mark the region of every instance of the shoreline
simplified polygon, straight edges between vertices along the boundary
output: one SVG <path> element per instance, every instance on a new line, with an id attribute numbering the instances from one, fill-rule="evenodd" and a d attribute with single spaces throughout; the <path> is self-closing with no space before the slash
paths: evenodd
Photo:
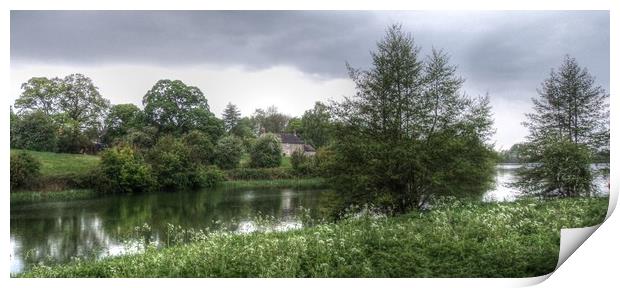
<path id="1" fill-rule="evenodd" d="M 328 187 L 327 181 L 323 178 L 293 178 L 291 179 L 261 180 L 229 180 L 223 182 L 215 188 L 210 189 L 223 189 L 227 190 L 246 189 L 322 189 Z M 60 201 L 79 200 L 95 198 L 104 194 L 100 194 L 91 189 L 68 189 L 57 191 L 16 191 L 10 193 L 10 204 L 33 203 L 47 201 Z M 126 194 L 117 194 L 121 196 Z"/>

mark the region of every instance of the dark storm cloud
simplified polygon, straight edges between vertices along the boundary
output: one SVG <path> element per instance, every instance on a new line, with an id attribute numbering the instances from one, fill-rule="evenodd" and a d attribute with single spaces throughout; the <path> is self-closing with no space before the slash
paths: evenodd
<path id="1" fill-rule="evenodd" d="M 345 75 L 344 62 L 348 62 L 358 67 L 367 67 L 370 61 L 369 52 L 381 37 L 387 25 L 399 22 L 414 35 L 417 44 L 423 47 L 423 53 L 427 54 L 431 47 L 442 48 L 452 55 L 452 62 L 459 65 L 459 70 L 468 80 L 467 84 L 502 96 L 504 92 L 522 89 L 534 90 L 551 69 L 558 66 L 564 54 L 570 54 L 591 71 L 605 89 L 609 88 L 609 13 L 605 11 L 524 12 L 362 12 L 358 11 L 336 12 L 311 11 L 307 12 L 284 12 L 256 11 L 252 12 L 176 11 L 13 11 L 11 15 L 11 58 L 15 61 L 53 62 L 87 64 L 125 63 L 143 63 L 168 66 L 198 64 L 241 65 L 249 69 L 261 69 L 279 65 L 293 66 L 305 72 L 330 77 L 341 77 Z"/>
<path id="2" fill-rule="evenodd" d="M 43 11 L 13 11 L 11 19 L 11 56 L 17 59 L 35 59 L 39 61 L 52 61 L 85 63 L 126 62 L 137 62 L 170 65 L 182 65 L 202 63 L 229 65 L 242 65 L 248 68 L 266 68 L 277 65 L 290 65 L 312 73 L 343 74 L 345 60 L 359 62 L 366 61 L 368 51 L 385 27 L 372 26 L 373 18 L 370 13 L 348 12 L 245 12 L 209 12 L 191 11 L 163 12 L 151 11 L 147 12 L 79 11 L 49 12 Z"/>

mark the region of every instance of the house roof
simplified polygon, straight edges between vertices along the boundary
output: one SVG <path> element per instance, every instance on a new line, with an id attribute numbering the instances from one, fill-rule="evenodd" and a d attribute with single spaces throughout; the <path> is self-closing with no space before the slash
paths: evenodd
<path id="1" fill-rule="evenodd" d="M 304 144 L 304 140 L 303 142 L 302 139 L 296 135 L 292 133 L 280 133 L 279 135 L 282 143 L 285 144 Z"/>

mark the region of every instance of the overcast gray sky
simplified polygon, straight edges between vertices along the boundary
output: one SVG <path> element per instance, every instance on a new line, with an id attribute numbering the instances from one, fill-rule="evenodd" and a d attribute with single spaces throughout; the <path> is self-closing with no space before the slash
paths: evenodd
<path id="1" fill-rule="evenodd" d="M 238 105 L 245 116 L 251 114 L 255 109 L 275 105 L 282 111 L 292 116 L 300 115 L 318 100 L 323 101 L 353 94 L 353 85 L 346 75 L 345 62 L 364 69 L 370 65 L 370 53 L 390 23 L 399 23 L 414 36 L 424 55 L 433 47 L 443 49 L 451 55 L 452 63 L 458 65 L 458 73 L 465 78 L 464 92 L 470 95 L 490 94 L 496 124 L 495 147 L 506 148 L 522 139 L 528 132 L 519 124 L 531 107 L 530 98 L 536 96 L 536 90 L 552 68 L 558 67 L 566 54 L 573 56 L 595 76 L 599 85 L 609 91 L 609 13 L 605 11 L 500 11 L 469 12 L 415 11 L 181 11 L 11 11 L 11 103 L 20 95 L 20 84 L 35 76 L 64 76 L 71 73 L 82 73 L 93 79 L 103 96 L 115 103 L 141 103 L 142 96 L 159 79 L 170 78 L 183 80 L 187 84 L 199 87 L 205 94 L 213 110 L 218 116 L 229 101 Z"/>

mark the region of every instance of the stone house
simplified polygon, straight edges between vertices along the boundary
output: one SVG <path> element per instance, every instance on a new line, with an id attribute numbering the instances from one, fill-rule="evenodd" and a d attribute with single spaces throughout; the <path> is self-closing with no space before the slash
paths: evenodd
<path id="1" fill-rule="evenodd" d="M 292 153 L 297 150 L 300 150 L 304 152 L 304 155 L 310 156 L 315 155 L 316 151 L 312 145 L 307 144 L 298 136 L 294 133 L 278 133 L 281 141 L 282 149 L 283 153 L 287 156 L 291 156 Z"/>

